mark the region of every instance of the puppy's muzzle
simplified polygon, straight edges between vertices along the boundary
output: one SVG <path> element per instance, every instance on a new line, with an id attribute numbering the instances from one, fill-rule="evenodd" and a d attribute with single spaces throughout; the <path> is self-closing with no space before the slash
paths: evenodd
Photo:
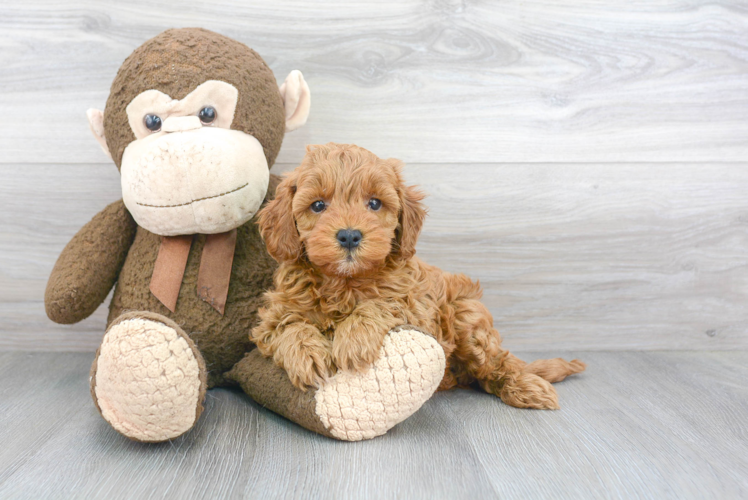
<path id="1" fill-rule="evenodd" d="M 358 247 L 362 239 L 362 235 L 359 230 L 347 229 L 337 231 L 336 238 L 339 243 L 341 247 L 345 248 L 350 251 Z"/>

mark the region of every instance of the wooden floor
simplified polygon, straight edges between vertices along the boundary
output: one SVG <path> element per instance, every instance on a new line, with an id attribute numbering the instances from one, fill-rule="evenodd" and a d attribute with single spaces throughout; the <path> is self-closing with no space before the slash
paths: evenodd
<path id="1" fill-rule="evenodd" d="M 713 498 L 717 499 L 748 498 L 748 353 L 744 352 L 610 352 L 566 353 L 583 358 L 590 365 L 587 373 L 557 385 L 563 409 L 554 413 L 510 408 L 494 397 L 468 389 L 436 394 L 419 412 L 385 436 L 363 443 L 339 442 L 315 435 L 259 407 L 240 392 L 222 389 L 209 391 L 206 411 L 193 432 L 168 444 L 146 445 L 129 441 L 110 429 L 94 409 L 88 391 L 88 369 L 93 355 L 76 353 L 2 353 L 0 361 L 0 498 L 242 498 L 471 498 L 622 498 Z"/>

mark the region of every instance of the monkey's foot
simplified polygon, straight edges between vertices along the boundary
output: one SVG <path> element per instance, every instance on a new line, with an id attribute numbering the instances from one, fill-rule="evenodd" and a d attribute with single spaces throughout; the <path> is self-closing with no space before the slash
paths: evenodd
<path id="1" fill-rule="evenodd" d="M 201 355 L 192 341 L 176 323 L 158 314 L 149 312 L 132 312 L 121 315 L 108 328 L 91 369 L 90 385 L 92 397 L 103 418 L 116 430 L 131 439 L 143 442 L 158 442 L 176 438 L 192 428 L 203 409 L 203 402 L 207 386 L 206 369 Z"/>
<path id="2" fill-rule="evenodd" d="M 417 411 L 433 394 L 443 378 L 446 362 L 444 351 L 434 338 L 408 325 L 392 329 L 386 337 L 378 360 L 364 373 L 339 372 L 320 387 L 303 392 L 292 385 L 285 372 L 255 349 L 239 362 L 227 376 L 239 382 L 245 392 L 258 403 L 315 432 L 341 440 L 358 441 L 382 435 Z"/>

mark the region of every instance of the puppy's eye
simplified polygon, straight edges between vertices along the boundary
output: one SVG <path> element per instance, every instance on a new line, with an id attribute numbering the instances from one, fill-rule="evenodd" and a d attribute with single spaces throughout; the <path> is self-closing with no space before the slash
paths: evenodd
<path id="1" fill-rule="evenodd" d="M 318 201 L 313 202 L 310 207 L 312 211 L 316 213 L 320 213 L 325 210 L 326 206 L 325 202 L 321 200 L 316 200 Z"/>
<path id="2" fill-rule="evenodd" d="M 375 198 L 371 198 L 368 203 L 368 207 L 373 210 L 377 211 L 381 208 L 382 204 L 382 203 L 379 199 Z"/>
<path id="3" fill-rule="evenodd" d="M 216 119 L 217 115 L 216 109 L 210 106 L 206 106 L 200 110 L 199 115 L 198 115 L 202 123 L 207 124 L 212 123 Z"/>
<path id="4" fill-rule="evenodd" d="M 144 118 L 144 123 L 147 129 L 153 132 L 155 132 L 161 129 L 162 122 L 160 117 L 154 114 L 146 114 Z"/>

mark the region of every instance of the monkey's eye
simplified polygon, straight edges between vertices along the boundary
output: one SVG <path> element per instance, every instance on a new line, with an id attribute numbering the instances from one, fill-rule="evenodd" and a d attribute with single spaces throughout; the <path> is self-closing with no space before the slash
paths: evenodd
<path id="1" fill-rule="evenodd" d="M 162 121 L 160 117 L 156 115 L 152 114 L 146 114 L 144 118 L 144 123 L 147 129 L 153 132 L 160 130 L 162 125 Z"/>
<path id="2" fill-rule="evenodd" d="M 202 108 L 199 113 L 199 117 L 202 123 L 206 124 L 211 123 L 216 119 L 217 114 L 216 109 L 210 106 L 205 106 L 207 107 Z"/>
<path id="3" fill-rule="evenodd" d="M 320 213 L 325 210 L 326 206 L 325 202 L 321 200 L 316 200 L 318 201 L 313 202 L 310 207 L 312 211 L 316 213 Z"/>
<path id="4" fill-rule="evenodd" d="M 375 198 L 371 198 L 368 203 L 368 207 L 372 209 L 373 211 L 377 211 L 381 208 L 382 204 L 382 203 L 379 199 Z"/>

